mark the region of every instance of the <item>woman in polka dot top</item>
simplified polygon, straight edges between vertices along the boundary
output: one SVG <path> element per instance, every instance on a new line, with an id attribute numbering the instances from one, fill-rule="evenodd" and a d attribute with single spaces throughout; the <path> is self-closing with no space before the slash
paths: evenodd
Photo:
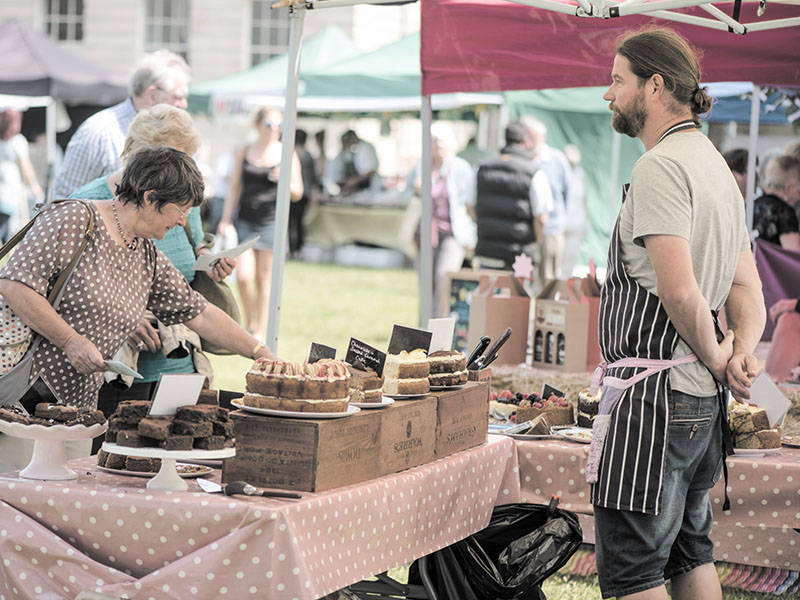
<path id="1" fill-rule="evenodd" d="M 111 358 L 139 325 L 146 309 L 167 325 L 183 323 L 207 339 L 245 357 L 274 358 L 273 353 L 219 309 L 193 290 L 180 272 L 151 241 L 163 238 L 173 227 L 185 225 L 188 212 L 203 200 L 203 180 L 192 158 L 174 148 L 152 147 L 139 150 L 129 161 L 113 199 L 89 202 L 96 218 L 95 231 L 73 273 L 56 312 L 46 300 L 48 289 L 68 262 L 85 230 L 87 219 L 86 210 L 77 203 L 65 203 L 49 207 L 29 231 L 0 274 L 0 292 L 17 315 L 44 338 L 34 356 L 32 375 L 44 378 L 61 402 L 81 408 L 94 408 L 105 369 L 104 361 Z"/>

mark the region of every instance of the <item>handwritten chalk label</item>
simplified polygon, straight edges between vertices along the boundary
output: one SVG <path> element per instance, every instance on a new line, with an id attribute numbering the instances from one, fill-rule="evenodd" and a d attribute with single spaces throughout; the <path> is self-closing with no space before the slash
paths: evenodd
<path id="1" fill-rule="evenodd" d="M 411 351 L 421 348 L 427 352 L 429 351 L 432 336 L 432 332 L 425 330 L 407 327 L 400 325 L 394 324 L 388 347 L 388 354 L 399 354 L 402 350 Z"/>
<path id="2" fill-rule="evenodd" d="M 322 359 L 335 359 L 336 349 L 325 345 L 312 342 L 310 348 L 309 354 L 307 362 L 310 363 L 314 363 Z"/>
<path id="3" fill-rule="evenodd" d="M 357 363 L 359 363 L 364 367 L 371 368 L 376 372 L 378 376 L 382 376 L 386 354 L 367 344 L 355 338 L 351 338 L 345 358 L 346 362 L 359 368 Z"/>
<path id="4" fill-rule="evenodd" d="M 546 383 L 543 386 L 541 395 L 542 399 L 546 399 L 550 397 L 550 395 L 555 395 L 556 397 L 565 398 L 565 394 L 560 390 Z"/>

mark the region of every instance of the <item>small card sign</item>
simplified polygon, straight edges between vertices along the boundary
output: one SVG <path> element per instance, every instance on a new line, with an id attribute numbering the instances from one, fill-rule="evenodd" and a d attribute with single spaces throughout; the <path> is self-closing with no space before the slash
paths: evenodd
<path id="1" fill-rule="evenodd" d="M 203 374 L 196 373 L 192 374 L 162 374 L 156 386 L 151 407 L 148 413 L 149 416 L 163 416 L 174 415 L 178 407 L 196 404 L 206 378 Z"/>
<path id="2" fill-rule="evenodd" d="M 378 376 L 382 376 L 386 354 L 367 344 L 355 338 L 351 338 L 346 355 L 345 360 L 348 363 L 355 366 L 359 363 L 365 367 L 373 369 Z"/>
<path id="3" fill-rule="evenodd" d="M 565 398 L 565 394 L 560 390 L 546 383 L 543 386 L 541 396 L 543 400 L 549 398 L 551 394 L 557 397 Z"/>
<path id="4" fill-rule="evenodd" d="M 750 403 L 756 405 L 761 408 L 766 412 L 770 426 L 774 428 L 778 424 L 782 424 L 784 418 L 791 405 L 790 401 L 786 397 L 774 383 L 766 372 L 762 371 L 753 381 L 750 389 L 751 397 Z"/>
<path id="5" fill-rule="evenodd" d="M 393 354 L 399 354 L 402 350 L 411 351 L 420 348 L 428 352 L 431 345 L 432 332 L 425 330 L 407 327 L 400 325 L 394 324 L 388 347 L 388 353 Z"/>
<path id="6" fill-rule="evenodd" d="M 455 328 L 456 321 L 455 317 L 446 317 L 444 318 L 433 318 L 428 320 L 428 329 L 431 331 L 432 335 L 429 347 L 429 352 L 444 350 L 448 351 L 452 349 L 453 336 Z"/>
<path id="7" fill-rule="evenodd" d="M 325 345 L 312 342 L 310 348 L 308 359 L 307 363 L 313 363 L 323 359 L 335 359 L 336 349 Z"/>

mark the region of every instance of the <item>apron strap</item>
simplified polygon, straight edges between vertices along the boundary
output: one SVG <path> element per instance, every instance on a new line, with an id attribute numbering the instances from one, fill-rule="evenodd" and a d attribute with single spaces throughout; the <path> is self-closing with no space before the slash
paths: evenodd
<path id="1" fill-rule="evenodd" d="M 599 363 L 593 375 L 590 387 L 590 395 L 596 395 L 600 385 L 606 382 L 613 387 L 619 389 L 626 389 L 654 374 L 677 365 L 690 363 L 698 361 L 697 356 L 693 353 L 677 359 L 648 359 L 633 357 L 624 358 L 609 364 L 605 361 Z M 606 371 L 611 368 L 617 368 L 624 367 L 644 368 L 645 370 L 627 379 L 606 376 Z"/>

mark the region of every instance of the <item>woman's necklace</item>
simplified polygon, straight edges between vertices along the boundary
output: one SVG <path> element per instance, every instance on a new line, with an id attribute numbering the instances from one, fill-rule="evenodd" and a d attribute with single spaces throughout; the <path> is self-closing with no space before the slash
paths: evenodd
<path id="1" fill-rule="evenodd" d="M 122 238 L 124 245 L 130 250 L 136 250 L 138 243 L 138 238 L 135 237 L 129 242 L 123 231 L 117 212 L 115 201 L 115 198 L 112 198 L 111 203 L 112 210 L 115 222 L 117 226 L 119 234 Z"/>

